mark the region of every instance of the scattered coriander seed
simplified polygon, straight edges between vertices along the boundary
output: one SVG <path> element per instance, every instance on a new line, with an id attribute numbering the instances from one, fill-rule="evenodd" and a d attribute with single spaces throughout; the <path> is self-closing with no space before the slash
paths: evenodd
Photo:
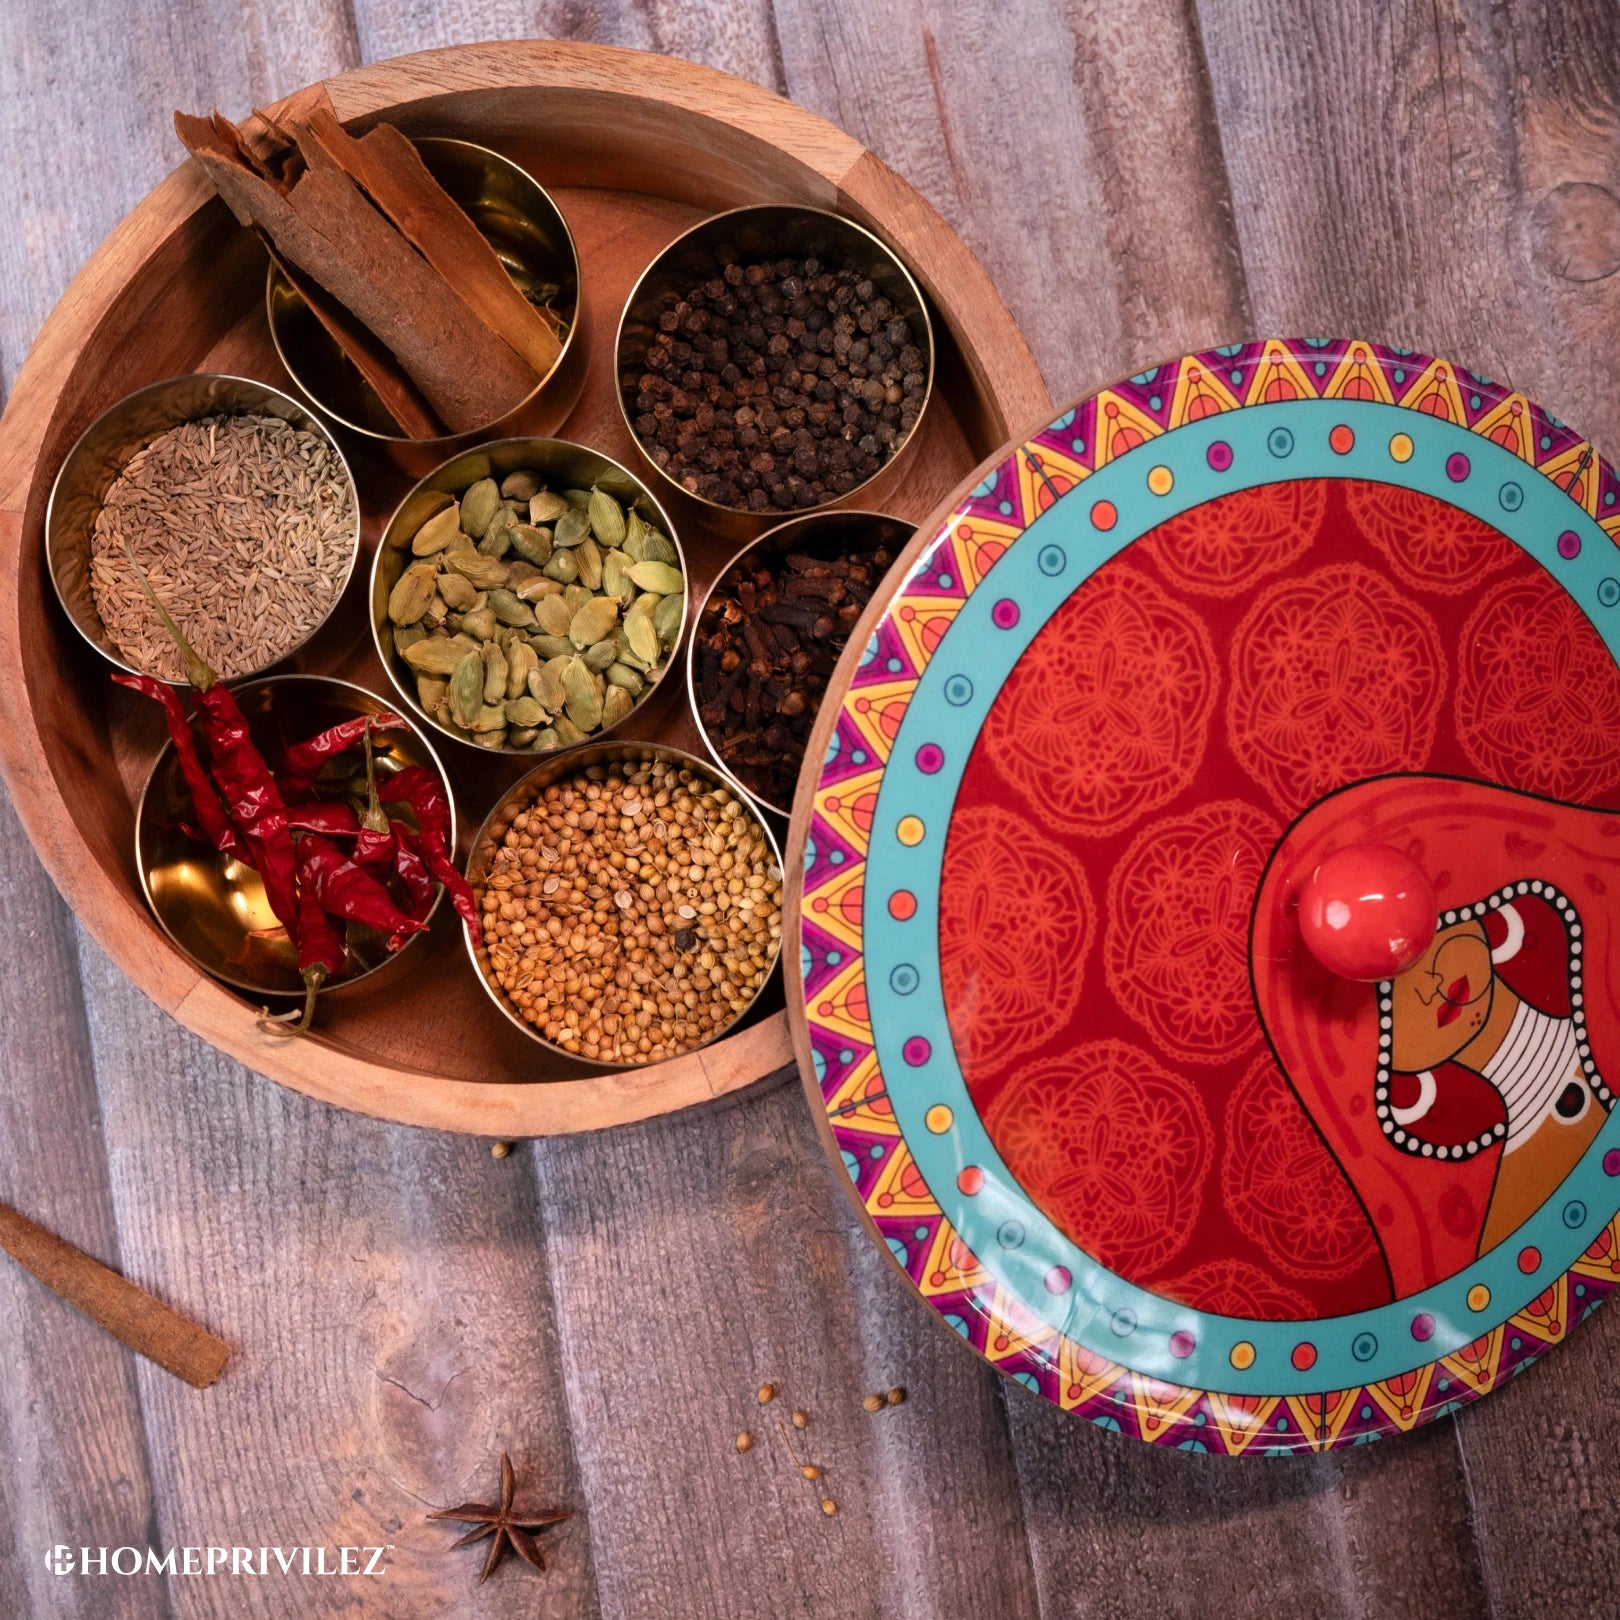
<path id="1" fill-rule="evenodd" d="M 821 1500 L 821 1510 L 823 1514 L 830 1517 L 836 1515 L 838 1508 L 836 1501 L 829 1497 Z"/>
<path id="2" fill-rule="evenodd" d="M 510 1154 L 512 1145 L 508 1142 L 499 1141 L 492 1144 L 490 1150 L 491 1157 L 498 1160 L 506 1158 Z"/>
<path id="3" fill-rule="evenodd" d="M 753 1437 L 748 1431 L 738 1432 L 735 1443 L 738 1453 L 744 1453 L 750 1450 L 753 1444 Z"/>
<path id="4" fill-rule="evenodd" d="M 870 1413 L 874 1413 L 882 1409 L 885 1405 L 885 1398 L 882 1394 L 874 1393 L 866 1396 L 862 1402 L 864 1410 Z"/>
<path id="5" fill-rule="evenodd" d="M 809 1480 L 815 1480 L 821 1477 L 822 1470 L 817 1466 L 813 1464 L 807 1464 L 802 1467 L 800 1471 L 805 1478 Z"/>
<path id="6" fill-rule="evenodd" d="M 810 1421 L 808 1416 L 803 1410 L 795 1410 L 791 1415 L 791 1420 L 794 1427 L 801 1430 L 805 1429 Z"/>
<path id="7" fill-rule="evenodd" d="M 906 1391 L 900 1387 L 895 1387 L 888 1392 L 887 1399 L 888 1406 L 896 1406 L 903 1403 L 906 1398 Z"/>
<path id="8" fill-rule="evenodd" d="M 760 1386 L 757 1392 L 757 1402 L 762 1405 L 767 1404 L 775 1398 L 776 1392 L 775 1386 L 769 1383 L 765 1383 Z"/>

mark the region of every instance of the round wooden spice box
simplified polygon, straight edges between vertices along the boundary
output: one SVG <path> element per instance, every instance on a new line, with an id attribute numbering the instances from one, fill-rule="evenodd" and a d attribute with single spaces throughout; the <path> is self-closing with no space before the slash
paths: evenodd
<path id="1" fill-rule="evenodd" d="M 195 1033 L 274 1080 L 333 1104 L 408 1123 L 499 1136 L 555 1134 L 647 1118 L 734 1091 L 792 1058 L 779 989 L 771 992 L 733 1035 L 696 1053 L 645 1069 L 605 1074 L 545 1056 L 496 1013 L 468 969 L 458 930 L 443 916 L 406 976 L 374 997 L 359 993 L 324 1006 L 316 1036 L 292 1043 L 258 1034 L 249 1002 L 194 969 L 164 937 L 142 903 L 132 855 L 132 808 L 163 736 L 142 701 L 117 692 L 52 600 L 43 567 L 42 524 L 52 478 L 69 446 L 100 410 L 156 378 L 203 370 L 253 376 L 290 389 L 265 327 L 264 254 L 189 163 L 170 176 L 112 233 L 63 296 L 20 374 L 0 431 L 0 566 L 9 585 L 0 617 L 0 758 L 22 821 L 53 878 L 94 935 L 138 986 Z M 384 117 L 410 134 L 460 135 L 510 155 L 546 186 L 562 208 L 580 250 L 590 370 L 581 400 L 560 433 L 643 471 L 617 407 L 611 354 L 619 313 L 638 275 L 660 249 L 705 215 L 753 202 L 783 202 L 836 210 L 875 232 L 907 261 L 931 302 L 937 347 L 935 396 L 887 509 L 917 519 L 1018 428 L 1049 413 L 1049 398 L 1018 329 L 971 254 L 916 191 L 848 136 L 795 105 L 727 74 L 658 56 L 588 45 L 518 42 L 450 48 L 373 65 L 325 82 L 339 117 L 359 128 Z M 367 630 L 363 566 L 334 619 L 291 667 L 388 690 Z M 446 762 L 464 829 L 471 830 L 522 767 L 458 747 Z M 368 552 L 406 484 L 353 445 Z M 701 741 L 676 681 L 626 731 L 701 752 Z M 698 601 L 734 546 L 684 516 L 689 600 Z"/>

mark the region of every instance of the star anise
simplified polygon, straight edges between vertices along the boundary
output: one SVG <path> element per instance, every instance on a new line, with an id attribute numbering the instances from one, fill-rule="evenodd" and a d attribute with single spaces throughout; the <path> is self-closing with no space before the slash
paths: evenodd
<path id="1" fill-rule="evenodd" d="M 571 1510 L 556 1508 L 527 1511 L 514 1508 L 515 1476 L 509 1456 L 503 1451 L 501 1458 L 502 1480 L 500 1503 L 484 1505 L 469 1503 L 429 1514 L 429 1520 L 452 1520 L 476 1526 L 453 1544 L 452 1549 L 470 1545 L 492 1535 L 494 1539 L 477 1582 L 481 1585 L 499 1565 L 508 1541 L 522 1558 L 542 1572 L 547 1567 L 538 1540 L 532 1532 L 572 1517 Z"/>

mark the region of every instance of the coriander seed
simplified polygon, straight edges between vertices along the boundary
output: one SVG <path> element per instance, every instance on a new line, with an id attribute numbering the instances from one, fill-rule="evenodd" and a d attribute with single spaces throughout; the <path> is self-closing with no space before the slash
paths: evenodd
<path id="1" fill-rule="evenodd" d="M 745 1453 L 750 1450 L 753 1444 L 753 1437 L 748 1431 L 738 1432 L 735 1443 L 736 1449 L 739 1453 Z"/>
<path id="2" fill-rule="evenodd" d="M 794 1427 L 801 1430 L 807 1428 L 809 1421 L 808 1414 L 801 1410 L 795 1410 L 791 1415 L 791 1420 Z"/>
<path id="3" fill-rule="evenodd" d="M 831 1497 L 822 1499 L 820 1506 L 823 1514 L 829 1517 L 834 1516 L 838 1510 L 838 1505 Z"/>
<path id="4" fill-rule="evenodd" d="M 506 1158 L 510 1154 L 512 1145 L 508 1142 L 500 1141 L 492 1144 L 490 1150 L 491 1157 L 498 1160 Z"/>
<path id="5" fill-rule="evenodd" d="M 874 1393 L 866 1396 L 862 1402 L 865 1412 L 874 1413 L 883 1409 L 885 1405 L 885 1397 L 880 1394 Z"/>
<path id="6" fill-rule="evenodd" d="M 906 1391 L 900 1387 L 895 1387 L 888 1392 L 887 1399 L 888 1406 L 896 1406 L 903 1403 L 906 1398 Z"/>
<path id="7" fill-rule="evenodd" d="M 758 1403 L 762 1405 L 767 1404 L 775 1398 L 776 1392 L 775 1386 L 769 1383 L 760 1385 L 756 1396 Z"/>
<path id="8" fill-rule="evenodd" d="M 808 1464 L 803 1466 L 800 1470 L 804 1478 L 811 1480 L 815 1480 L 821 1477 L 822 1470 L 817 1466 L 813 1464 Z"/>

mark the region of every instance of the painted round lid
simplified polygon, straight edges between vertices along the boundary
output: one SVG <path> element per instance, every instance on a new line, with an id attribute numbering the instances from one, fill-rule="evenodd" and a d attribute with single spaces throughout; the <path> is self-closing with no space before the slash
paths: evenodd
<path id="1" fill-rule="evenodd" d="M 1449 363 L 1361 341 L 1269 340 L 1189 355 L 1099 392 L 999 459 L 914 542 L 862 624 L 824 704 L 793 827 L 804 870 L 788 996 L 803 1069 L 828 1141 L 867 1223 L 930 1306 L 982 1356 L 1062 1408 L 1155 1443 L 1242 1455 L 1322 1450 L 1408 1429 L 1487 1392 L 1560 1340 L 1620 1282 L 1620 876 L 1620 479 L 1579 435 L 1517 393 Z"/>

